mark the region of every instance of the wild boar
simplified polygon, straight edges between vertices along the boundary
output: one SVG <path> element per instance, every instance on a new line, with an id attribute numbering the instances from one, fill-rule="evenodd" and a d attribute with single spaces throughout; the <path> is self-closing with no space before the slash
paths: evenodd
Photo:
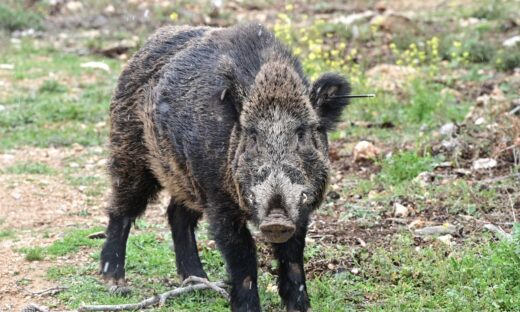
<path id="1" fill-rule="evenodd" d="M 101 273 L 113 290 L 124 290 L 126 243 L 132 223 L 163 188 L 172 196 L 167 212 L 173 238 L 178 273 L 183 280 L 191 275 L 206 278 L 198 253 L 194 231 L 200 218 L 205 214 L 215 241 L 225 260 L 230 280 L 231 311 L 261 311 L 257 282 L 257 263 L 255 243 L 248 227 L 248 221 L 257 226 L 267 241 L 271 243 L 279 265 L 279 293 L 288 311 L 310 311 L 310 302 L 307 292 L 303 262 L 305 239 L 311 213 L 320 206 L 325 193 L 329 172 L 327 131 L 334 127 L 349 100 L 340 97 L 350 94 L 350 86 L 346 79 L 334 73 L 324 74 L 311 84 L 304 74 L 300 62 L 262 25 L 250 24 L 224 28 L 176 26 L 160 28 L 133 57 L 121 74 L 110 106 L 110 159 L 108 164 L 112 190 L 106 241 L 101 252 Z"/>

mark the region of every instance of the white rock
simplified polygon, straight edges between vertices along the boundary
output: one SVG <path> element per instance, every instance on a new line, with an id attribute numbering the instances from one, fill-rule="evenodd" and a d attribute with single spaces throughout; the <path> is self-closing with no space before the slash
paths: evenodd
<path id="1" fill-rule="evenodd" d="M 481 125 L 485 123 L 485 119 L 482 117 L 480 117 L 474 122 L 476 126 Z"/>
<path id="2" fill-rule="evenodd" d="M 331 21 L 332 23 L 348 25 L 351 25 L 359 21 L 371 18 L 375 15 L 375 12 L 369 10 L 364 12 L 360 13 L 351 14 L 346 16 L 341 16 L 336 18 Z"/>
<path id="3" fill-rule="evenodd" d="M 428 172 L 422 172 L 414 179 L 417 181 L 422 185 L 425 186 L 430 184 L 434 181 L 435 177 L 432 173 Z"/>
<path id="4" fill-rule="evenodd" d="M 514 36 L 505 40 L 502 44 L 505 47 L 515 47 L 519 42 L 520 44 L 520 35 L 515 35 L 517 36 Z"/>
<path id="5" fill-rule="evenodd" d="M 109 14 L 109 15 L 114 13 L 115 11 L 115 9 L 113 5 L 111 4 L 109 4 L 106 8 L 105 6 L 104 13 Z"/>
<path id="6" fill-rule="evenodd" d="M 405 206 L 399 203 L 394 203 L 394 216 L 397 217 L 407 217 L 409 214 L 409 209 Z"/>
<path id="7" fill-rule="evenodd" d="M 449 246 L 452 246 L 453 244 L 454 243 L 450 240 L 454 237 L 450 234 L 446 234 L 446 235 L 439 236 L 437 239 L 443 243 Z"/>
<path id="8" fill-rule="evenodd" d="M 5 70 L 13 70 L 15 68 L 13 64 L 0 64 L 0 69 Z"/>
<path id="9" fill-rule="evenodd" d="M 357 275 L 360 273 L 360 269 L 358 268 L 353 268 L 351 271 L 352 274 Z"/>
<path id="10" fill-rule="evenodd" d="M 455 124 L 453 123 L 446 123 L 448 124 L 444 124 L 440 129 L 440 134 L 446 136 L 450 136 L 454 134 L 456 132 L 457 128 Z"/>
<path id="11" fill-rule="evenodd" d="M 67 2 L 65 6 L 66 9 L 71 12 L 75 12 L 79 11 L 83 9 L 83 5 L 82 2 L 78 1 L 70 1 L 72 2 Z"/>
<path id="12" fill-rule="evenodd" d="M 0 112 L 6 110 L 6 107 L 4 105 L 0 105 Z"/>
<path id="13" fill-rule="evenodd" d="M 354 159 L 354 161 L 356 161 L 372 159 L 376 158 L 380 153 L 380 149 L 379 149 L 370 142 L 366 141 L 360 141 L 355 145 L 353 153 Z"/>
<path id="14" fill-rule="evenodd" d="M 83 63 L 79 66 L 83 68 L 100 69 L 109 72 L 110 72 L 110 67 L 106 64 L 102 62 L 94 62 L 95 61 L 91 62 Z"/>
<path id="15" fill-rule="evenodd" d="M 472 167 L 474 170 L 489 169 L 493 168 L 497 166 L 497 161 L 493 159 L 489 158 L 482 158 L 474 161 Z"/>

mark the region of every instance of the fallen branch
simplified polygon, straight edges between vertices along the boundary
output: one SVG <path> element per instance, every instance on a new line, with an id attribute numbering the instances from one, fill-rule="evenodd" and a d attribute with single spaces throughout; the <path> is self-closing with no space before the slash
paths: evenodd
<path id="1" fill-rule="evenodd" d="M 24 287 L 22 287 L 22 289 L 34 296 L 40 296 L 48 294 L 53 295 L 54 295 L 62 291 L 67 289 L 67 287 L 61 286 L 56 286 L 58 287 L 54 287 L 40 291 L 35 292 L 28 289 Z"/>
<path id="2" fill-rule="evenodd" d="M 501 228 L 493 224 L 485 224 L 483 227 L 496 235 L 499 239 L 504 240 L 510 240 L 513 238 L 512 235 L 506 232 Z"/>
<path id="3" fill-rule="evenodd" d="M 223 282 L 210 282 L 206 279 L 194 276 L 190 276 L 184 281 L 180 287 L 144 300 L 138 303 L 132 304 L 106 305 L 91 305 L 81 306 L 77 311 L 117 311 L 136 310 L 145 308 L 156 305 L 164 305 L 167 299 L 197 290 L 210 289 L 215 291 L 228 299 L 229 297 L 228 293 L 222 288 L 227 285 Z M 195 282 L 198 284 L 185 285 L 191 282 Z"/>
<path id="4" fill-rule="evenodd" d="M 49 312 L 49 309 L 43 306 L 40 306 L 34 303 L 31 303 L 29 304 L 23 308 L 22 308 L 21 312 Z"/>

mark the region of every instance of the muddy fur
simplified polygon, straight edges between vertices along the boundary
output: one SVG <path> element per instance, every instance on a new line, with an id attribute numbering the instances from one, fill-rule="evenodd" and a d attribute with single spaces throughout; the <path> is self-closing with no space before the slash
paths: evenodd
<path id="1" fill-rule="evenodd" d="M 110 222 L 107 230 L 108 236 L 102 252 L 101 269 L 104 277 L 111 283 L 124 281 L 125 246 L 131 222 L 145 210 L 147 204 L 164 188 L 172 197 L 168 215 L 175 246 L 178 273 L 184 278 L 190 275 L 206 277 L 197 253 L 194 232 L 197 222 L 203 213 L 207 215 L 211 231 L 226 261 L 231 281 L 231 307 L 233 311 L 259 311 L 255 246 L 246 222 L 250 221 L 258 225 L 272 214 L 281 215 L 297 229 L 287 242 L 272 244 L 280 264 L 280 294 L 289 311 L 307 311 L 310 305 L 306 290 L 303 266 L 304 239 L 310 214 L 322 201 L 328 177 L 328 148 L 326 131 L 333 128 L 347 100 L 327 98 L 332 95 L 347 95 L 351 90 L 345 79 L 335 74 L 325 74 L 311 85 L 303 73 L 300 63 L 268 30 L 256 23 L 226 28 L 192 27 L 165 27 L 157 31 L 131 60 L 121 75 L 111 103 L 110 157 L 109 166 L 112 188 L 112 198 L 108 211 Z"/>

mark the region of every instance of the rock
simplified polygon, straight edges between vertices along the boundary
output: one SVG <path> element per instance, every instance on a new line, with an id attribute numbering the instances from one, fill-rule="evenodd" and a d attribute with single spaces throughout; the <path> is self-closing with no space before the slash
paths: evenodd
<path id="1" fill-rule="evenodd" d="M 476 119 L 474 123 L 478 126 L 483 124 L 485 123 L 485 119 L 482 117 L 480 117 Z"/>
<path id="2" fill-rule="evenodd" d="M 361 272 L 359 268 L 353 268 L 352 270 L 351 268 L 351 273 L 355 275 L 357 275 Z"/>
<path id="3" fill-rule="evenodd" d="M 471 17 L 467 19 L 461 19 L 459 23 L 460 26 L 462 27 L 466 27 L 477 24 L 480 22 L 480 19 L 473 17 Z"/>
<path id="4" fill-rule="evenodd" d="M 516 36 L 511 37 L 505 40 L 502 44 L 504 47 L 514 47 L 518 44 L 520 43 L 520 35 L 516 35 Z"/>
<path id="5" fill-rule="evenodd" d="M 85 68 L 96 69 L 100 69 L 105 71 L 110 72 L 110 67 L 106 64 L 102 62 L 89 62 L 85 63 L 81 63 L 80 67 Z"/>
<path id="6" fill-rule="evenodd" d="M 452 171 L 457 174 L 459 176 L 466 176 L 471 174 L 471 171 L 467 169 L 461 168 L 457 168 Z"/>
<path id="7" fill-rule="evenodd" d="M 379 27 L 382 30 L 388 33 L 393 34 L 399 34 L 403 33 L 412 34 L 417 33 L 418 29 L 416 24 L 408 17 L 404 15 L 386 11 L 385 14 L 379 15 L 374 17 L 370 22 L 371 25 Z"/>
<path id="8" fill-rule="evenodd" d="M 355 145 L 353 153 L 354 161 L 356 162 L 364 160 L 368 160 L 375 159 L 380 153 L 380 149 L 378 148 L 370 142 L 366 141 L 360 141 Z"/>
<path id="9" fill-rule="evenodd" d="M 446 136 L 451 136 L 456 133 L 457 129 L 457 126 L 453 123 L 446 123 L 448 124 L 444 124 L 439 130 L 441 135 Z"/>
<path id="10" fill-rule="evenodd" d="M 452 246 L 453 244 L 454 243 L 450 240 L 454 237 L 450 234 L 445 234 L 447 235 L 444 235 L 437 237 L 437 241 L 438 240 L 445 244 L 449 246 Z"/>
<path id="11" fill-rule="evenodd" d="M 422 227 L 424 225 L 424 221 L 420 219 L 417 219 L 413 221 L 407 226 L 409 230 L 410 229 L 414 229 L 412 228 Z"/>
<path id="12" fill-rule="evenodd" d="M 340 198 L 340 194 L 335 191 L 330 191 L 327 195 L 330 199 L 335 200 L 339 199 Z"/>
<path id="13" fill-rule="evenodd" d="M 460 146 L 460 144 L 459 140 L 455 138 L 452 138 L 448 140 L 443 140 L 440 145 L 448 151 L 452 151 L 456 149 L 456 148 Z"/>
<path id="14" fill-rule="evenodd" d="M 6 107 L 4 105 L 0 105 L 0 112 L 4 111 L 5 109 L 6 111 Z"/>
<path id="15" fill-rule="evenodd" d="M 403 90 L 407 86 L 407 82 L 418 75 L 418 71 L 412 67 L 407 66 L 403 66 L 388 64 L 380 64 L 375 66 L 370 69 L 366 73 L 370 83 L 374 88 L 379 89 L 386 91 L 394 92 L 398 90 Z"/>
<path id="16" fill-rule="evenodd" d="M 67 2 L 65 5 L 66 10 L 72 13 L 75 13 L 83 9 L 83 5 L 82 2 L 78 1 L 69 1 L 71 2 Z"/>
<path id="17" fill-rule="evenodd" d="M 338 24 L 343 24 L 347 26 L 349 26 L 355 23 L 360 21 L 367 20 L 372 17 L 376 15 L 375 14 L 374 12 L 369 10 L 364 12 L 360 13 L 351 14 L 346 16 L 342 16 L 335 18 L 330 22 Z"/>
<path id="18" fill-rule="evenodd" d="M 449 224 L 443 224 L 445 225 L 433 226 L 425 227 L 420 229 L 416 229 L 415 232 L 416 235 L 423 236 L 443 235 L 450 234 L 452 235 L 457 233 L 457 227 L 453 225 Z"/>
<path id="19" fill-rule="evenodd" d="M 435 177 L 432 173 L 428 172 L 421 172 L 414 180 L 418 182 L 423 186 L 425 186 L 431 184 L 435 179 Z"/>
<path id="20" fill-rule="evenodd" d="M 405 206 L 399 203 L 394 203 L 394 216 L 399 218 L 400 217 L 407 217 L 409 214 L 409 209 Z"/>
<path id="21" fill-rule="evenodd" d="M 491 158 L 482 158 L 474 161 L 472 166 L 473 170 L 491 169 L 497 166 L 497 161 Z"/>
<path id="22" fill-rule="evenodd" d="M 114 13 L 115 13 L 115 9 L 113 5 L 111 4 L 110 4 L 102 11 L 106 14 L 110 15 Z"/>
<path id="23" fill-rule="evenodd" d="M 16 200 L 19 200 L 21 198 L 21 194 L 17 191 L 13 191 L 10 195 L 12 195 L 10 196 Z"/>
<path id="24" fill-rule="evenodd" d="M 0 64 L 0 69 L 5 70 L 13 70 L 15 68 L 13 64 Z"/>

